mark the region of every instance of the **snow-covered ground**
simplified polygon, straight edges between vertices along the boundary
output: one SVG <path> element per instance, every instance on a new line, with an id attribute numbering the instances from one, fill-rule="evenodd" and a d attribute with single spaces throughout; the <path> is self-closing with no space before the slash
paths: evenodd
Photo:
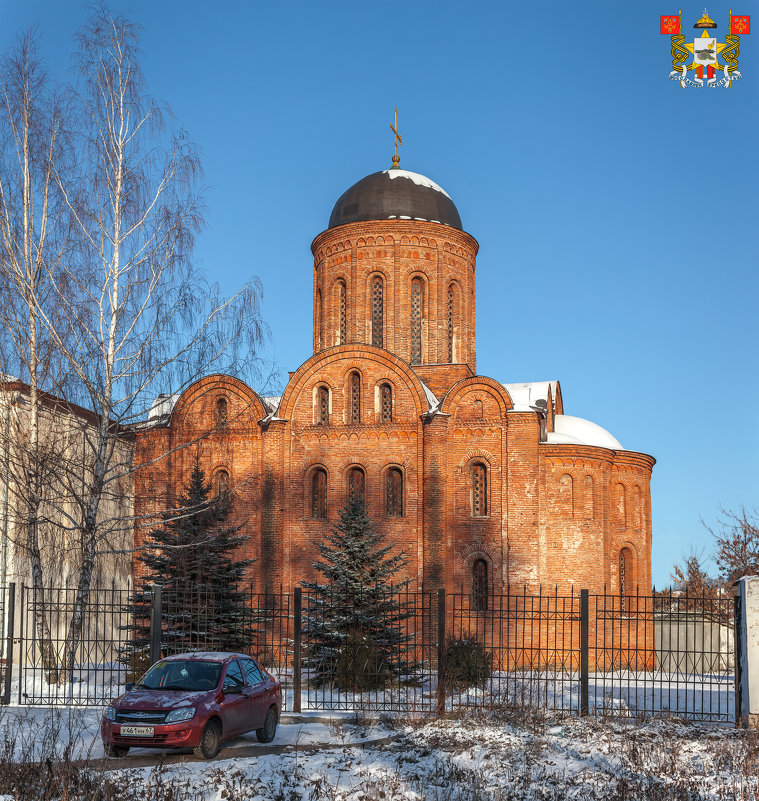
<path id="1" fill-rule="evenodd" d="M 275 754 L 262 745 L 259 754 L 236 755 L 241 745 L 252 745 L 256 739 L 242 738 L 211 762 L 189 761 L 156 767 L 118 769 L 118 760 L 108 760 L 109 771 L 97 776 L 117 799 L 145 798 L 149 786 L 151 798 L 205 801 L 320 801 L 369 801 L 377 798 L 386 801 L 455 801 L 573 799 L 580 801 L 595 799 L 702 799 L 759 800 L 759 738 L 752 732 L 663 720 L 640 722 L 588 718 L 546 719 L 538 715 L 517 720 L 495 714 L 485 718 L 433 720 L 423 717 L 381 722 L 373 721 L 300 724 L 280 727 L 274 744 L 290 744 L 288 752 Z M 95 709 L 63 711 L 6 709 L 0 722 L 0 738 L 21 734 L 26 740 L 52 739 L 51 723 L 63 745 L 71 731 L 77 754 L 99 755 L 96 739 L 98 713 Z M 394 738 L 380 746 L 363 747 L 359 744 L 389 734 Z M 0 794 L 7 792 L 0 772 Z"/>

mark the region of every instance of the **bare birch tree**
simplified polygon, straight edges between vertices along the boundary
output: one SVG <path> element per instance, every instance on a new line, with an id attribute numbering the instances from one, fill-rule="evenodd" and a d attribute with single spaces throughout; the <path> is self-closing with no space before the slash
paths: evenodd
<path id="1" fill-rule="evenodd" d="M 7 388 L 10 372 L 28 385 L 24 415 L 11 417 L 9 398 L 4 405 L 6 416 L 2 437 L 6 506 L 13 511 L 13 535 L 15 548 L 28 556 L 34 602 L 36 635 L 40 643 L 44 668 L 55 679 L 55 661 L 46 614 L 43 565 L 45 549 L 52 547 L 52 528 L 42 505 L 58 464 L 60 443 L 51 428 L 40 425 L 45 390 L 57 390 L 62 377 L 54 343 L 46 333 L 44 321 L 60 326 L 56 296 L 55 280 L 60 279 L 59 265 L 67 247 L 65 215 L 55 177 L 57 170 L 65 169 L 65 112 L 60 95 L 51 88 L 39 58 L 33 33 L 23 35 L 0 66 L 0 305 L 0 372 Z M 6 510 L 4 535 L 8 535 L 10 514 Z"/>
<path id="2" fill-rule="evenodd" d="M 32 190 L 3 194 L 3 273 L 9 316 L 24 314 L 12 323 L 18 339 L 28 322 L 25 363 L 32 410 L 40 408 L 40 375 L 45 363 L 57 370 L 45 379 L 66 417 L 62 439 L 46 477 L 42 450 L 29 444 L 27 462 L 34 473 L 26 516 L 34 581 L 43 587 L 45 563 L 34 544 L 44 486 L 45 519 L 75 544 L 74 596 L 62 654 L 49 647 L 45 658 L 50 680 L 65 681 L 72 678 L 98 556 L 130 548 L 135 522 L 132 510 L 123 506 L 137 468 L 128 439 L 135 426 L 144 421 L 156 395 L 180 392 L 201 375 L 216 371 L 251 376 L 264 332 L 259 313 L 260 285 L 255 281 L 227 300 L 194 269 L 190 254 L 203 220 L 198 150 L 175 124 L 168 108 L 145 95 L 138 43 L 139 27 L 98 4 L 77 36 L 77 85 L 71 89 L 71 160 L 58 147 L 57 111 L 51 114 L 37 143 L 48 143 L 44 159 L 25 166 L 24 127 L 16 123 L 15 101 L 9 98 L 11 140 L 16 143 L 20 166 L 13 174 L 23 189 L 32 170 L 42 191 L 40 202 Z M 39 412 L 33 413 L 29 428 L 40 431 Z M 69 459 L 74 439 L 81 459 Z"/>

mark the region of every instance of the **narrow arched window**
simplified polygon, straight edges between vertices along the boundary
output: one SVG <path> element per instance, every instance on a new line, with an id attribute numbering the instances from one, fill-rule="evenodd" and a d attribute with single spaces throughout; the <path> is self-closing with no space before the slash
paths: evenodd
<path id="1" fill-rule="evenodd" d="M 626 609 L 626 603 L 625 597 L 632 594 L 634 578 L 633 559 L 632 551 L 629 548 L 625 547 L 620 550 L 619 557 L 619 581 L 620 605 L 623 610 Z"/>
<path id="2" fill-rule="evenodd" d="M 311 482 L 311 517 L 315 519 L 325 519 L 327 516 L 327 477 L 326 472 L 320 468 L 313 471 Z"/>
<path id="3" fill-rule="evenodd" d="M 379 276 L 375 276 L 372 281 L 372 290 L 371 294 L 372 310 L 372 319 L 371 344 L 376 347 L 383 347 L 383 325 L 384 321 L 383 306 L 383 279 Z"/>
<path id="4" fill-rule="evenodd" d="M 483 419 L 484 415 L 483 406 L 483 402 L 479 399 L 475 399 L 473 403 L 474 413 L 474 418 L 480 420 L 478 419 Z"/>
<path id="5" fill-rule="evenodd" d="M 363 470 L 359 467 L 355 467 L 350 469 L 349 476 L 348 487 L 350 499 L 359 498 L 364 499 L 365 495 L 365 475 Z"/>
<path id="6" fill-rule="evenodd" d="M 316 349 L 317 351 L 321 350 L 322 344 L 322 318 L 321 297 L 321 293 L 318 289 L 316 294 L 315 315 L 315 335 Z"/>
<path id="7" fill-rule="evenodd" d="M 471 504 L 472 516 L 478 517 L 487 515 L 487 473 L 485 465 L 480 463 L 474 463 L 471 469 Z"/>
<path id="8" fill-rule="evenodd" d="M 217 427 L 222 427 L 226 425 L 228 418 L 228 407 L 226 398 L 222 397 L 219 397 L 216 402 L 216 423 Z"/>
<path id="9" fill-rule="evenodd" d="M 329 389 L 325 386 L 319 386 L 317 390 L 316 424 L 321 425 L 329 425 Z"/>
<path id="10" fill-rule="evenodd" d="M 403 476 L 400 469 L 393 467 L 386 471 L 386 514 L 390 517 L 399 517 L 403 516 Z"/>
<path id="11" fill-rule="evenodd" d="M 454 363 L 455 354 L 454 345 L 455 323 L 458 316 L 456 290 L 455 286 L 453 283 L 448 286 L 447 309 L 447 327 L 448 349 L 448 362 Z"/>
<path id="12" fill-rule="evenodd" d="M 423 288 L 421 279 L 416 278 L 411 281 L 411 324 L 410 328 L 411 338 L 411 356 L 410 363 L 413 365 L 422 363 L 422 333 L 423 303 Z"/>
<path id="13" fill-rule="evenodd" d="M 349 420 L 350 424 L 359 424 L 361 421 L 361 375 L 357 372 L 352 372 L 350 376 L 350 397 Z"/>
<path id="14" fill-rule="evenodd" d="M 220 496 L 228 492 L 229 488 L 229 473 L 225 470 L 220 470 L 215 473 L 214 480 L 214 487 L 216 495 Z"/>
<path id="15" fill-rule="evenodd" d="M 340 281 L 338 284 L 339 327 L 338 332 L 338 344 L 345 344 L 347 340 L 347 291 L 345 281 Z"/>
<path id="16" fill-rule="evenodd" d="M 473 606 L 476 611 L 486 611 L 488 607 L 488 595 L 489 591 L 488 582 L 488 565 L 485 559 L 480 558 L 475 560 L 472 566 L 472 596 Z"/>
<path id="17" fill-rule="evenodd" d="M 393 416 L 393 407 L 392 388 L 389 383 L 383 383 L 380 388 L 380 421 L 384 423 L 392 422 Z"/>

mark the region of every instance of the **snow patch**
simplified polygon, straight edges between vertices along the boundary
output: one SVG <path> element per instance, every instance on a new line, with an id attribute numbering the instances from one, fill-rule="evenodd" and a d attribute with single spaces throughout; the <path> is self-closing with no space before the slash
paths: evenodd
<path id="1" fill-rule="evenodd" d="M 417 185 L 432 189 L 443 194 L 451 200 L 450 196 L 437 184 L 425 176 L 420 174 L 400 169 L 393 168 L 383 171 L 390 179 L 405 178 L 410 180 Z"/>

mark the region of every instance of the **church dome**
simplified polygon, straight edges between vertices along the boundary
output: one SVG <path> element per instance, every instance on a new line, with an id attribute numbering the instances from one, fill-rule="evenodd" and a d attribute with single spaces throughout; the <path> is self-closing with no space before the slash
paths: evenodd
<path id="1" fill-rule="evenodd" d="M 353 185 L 338 199 L 330 216 L 328 228 L 354 222 L 373 220 L 416 220 L 440 223 L 463 231 L 459 214 L 450 196 L 438 185 L 423 175 L 395 167 L 390 169 L 370 174 Z"/>

